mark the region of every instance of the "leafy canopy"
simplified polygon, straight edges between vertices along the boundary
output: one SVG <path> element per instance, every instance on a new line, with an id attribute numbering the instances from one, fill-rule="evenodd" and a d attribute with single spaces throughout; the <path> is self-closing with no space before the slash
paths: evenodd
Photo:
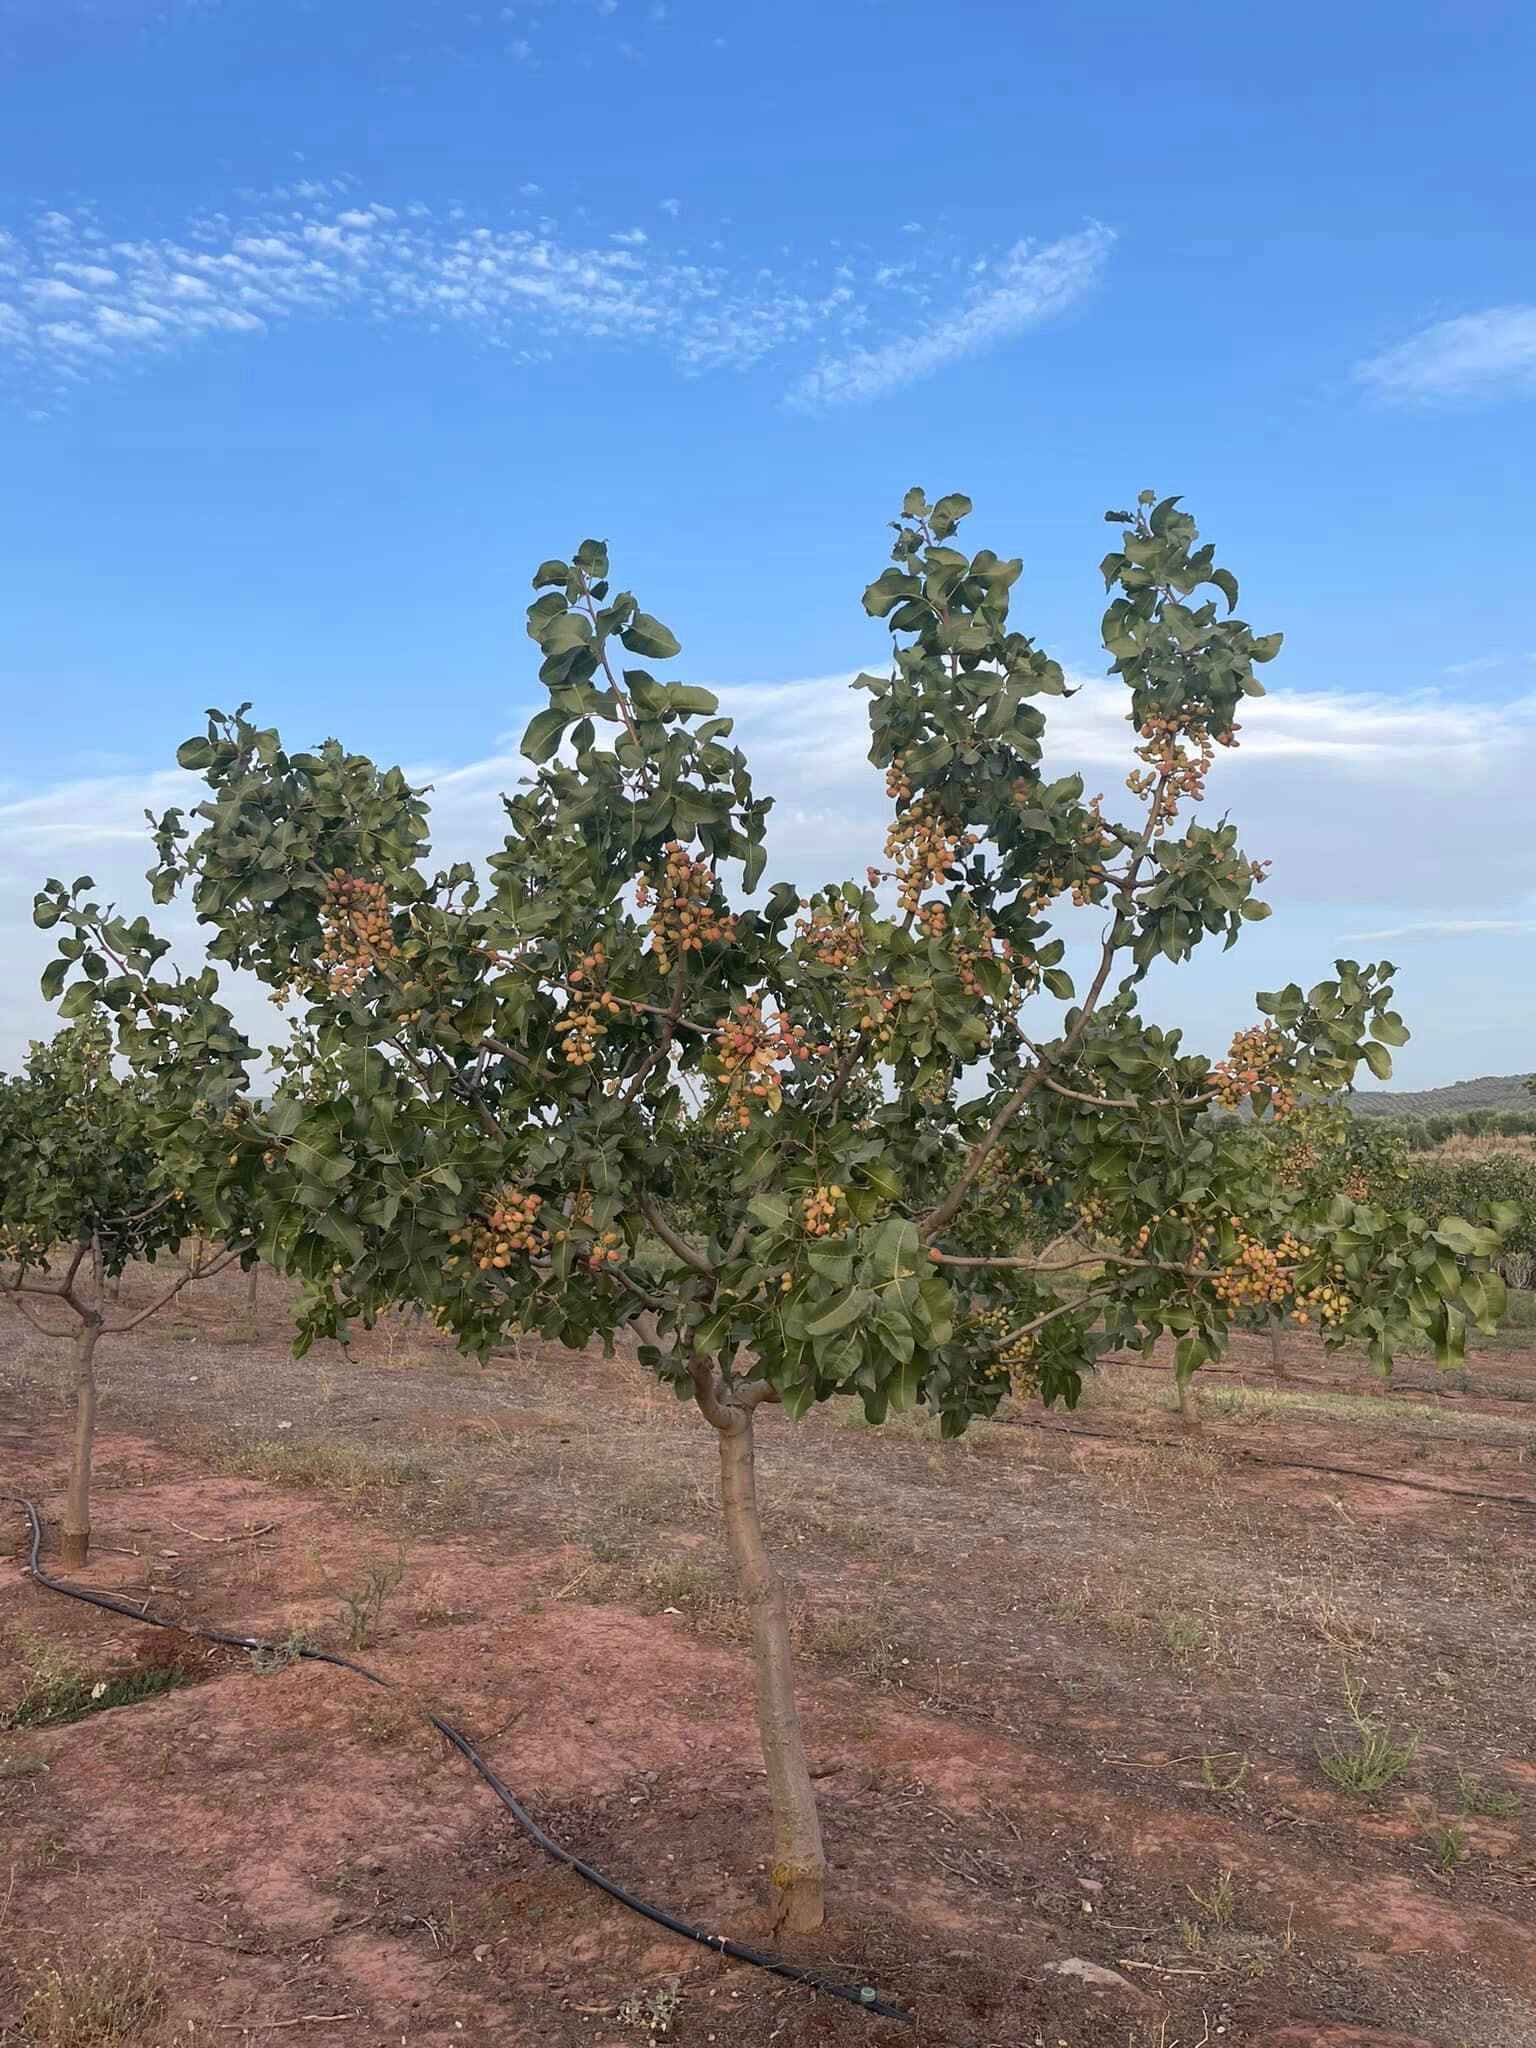
<path id="1" fill-rule="evenodd" d="M 34 1042 L 21 1072 L 0 1076 L 0 1256 L 22 1273 L 41 1268 L 58 1248 L 100 1246 L 104 1274 L 114 1278 L 130 1261 L 149 1259 L 180 1244 L 192 1229 L 187 1205 L 154 1144 L 147 1091 L 132 1077 L 114 1072 L 110 1032 L 88 1016 L 45 1042 Z"/>
<path id="2" fill-rule="evenodd" d="M 884 865 L 802 895 L 782 882 L 761 895 L 768 807 L 711 692 L 657 674 L 680 650 L 673 633 L 612 583 L 602 542 L 539 566 L 527 619 L 548 697 L 522 744 L 534 772 L 505 802 L 507 834 L 481 868 L 431 865 L 425 791 L 334 741 L 297 753 L 246 714 L 216 712 L 178 756 L 208 794 L 156 823 L 155 899 L 187 892 L 208 935 L 209 967 L 186 980 L 163 970 L 158 939 L 52 882 L 35 914 L 67 935 L 50 979 L 68 1014 L 109 1017 L 126 1061 L 168 1104 L 160 1134 L 214 1228 L 254 1204 L 263 1256 L 308 1283 L 300 1344 L 399 1302 L 420 1303 L 480 1355 L 516 1327 L 577 1347 L 647 1316 L 649 1364 L 703 1404 L 748 1382 L 798 1415 L 817 1399 L 857 1393 L 872 1420 L 920 1399 L 956 1434 L 1016 1382 L 1069 1401 L 1104 1344 L 1177 1335 L 1182 1372 L 1215 1355 L 1255 1288 L 1336 1286 L 1346 1305 L 1328 1339 L 1363 1338 L 1381 1363 L 1414 1331 L 1453 1356 L 1469 1316 L 1490 1315 L 1495 1228 L 1423 1221 L 1343 1192 L 1305 1217 L 1243 1134 L 1204 1113 L 1214 1103 L 1286 1115 L 1305 1097 L 1349 1087 L 1362 1061 L 1381 1079 L 1406 1031 L 1391 1007 L 1390 966 L 1338 962 L 1334 979 L 1261 997 L 1259 1022 L 1214 1066 L 1136 1008 L 1146 970 L 1267 914 L 1233 826 L 1187 815 L 1279 640 L 1236 617 L 1238 586 L 1174 498 L 1112 514 L 1103 643 L 1127 696 L 1127 802 L 1114 808 L 1043 766 L 1048 705 L 1067 691 L 1061 667 L 1010 622 L 1020 562 L 958 543 L 969 499 L 911 491 L 865 606 L 892 634 L 890 671 L 858 678 L 893 809 Z M 265 1108 L 245 1107 L 256 1054 L 219 997 L 217 966 L 254 973 L 288 1021 Z M 1093 966 L 1080 992 L 1062 964 L 1074 915 L 1091 935 Z M 1033 1022 L 1041 992 L 1069 1006 L 1057 1026 Z M 239 1128 L 228 1150 L 201 1142 L 208 1125 Z"/>

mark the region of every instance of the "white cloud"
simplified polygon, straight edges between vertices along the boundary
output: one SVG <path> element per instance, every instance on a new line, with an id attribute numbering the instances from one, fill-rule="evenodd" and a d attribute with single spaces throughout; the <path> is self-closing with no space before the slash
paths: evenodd
<path id="1" fill-rule="evenodd" d="M 1386 929 L 1347 934 L 1350 940 L 1373 942 L 1420 938 L 1451 938 L 1491 933 L 1520 934 L 1536 933 L 1536 918 L 1495 918 L 1466 917 L 1413 922 Z"/>
<path id="2" fill-rule="evenodd" d="M 1066 308 L 1091 287 L 1101 272 L 1114 236 L 1107 229 L 1097 226 L 1041 248 L 1021 240 L 977 282 L 912 332 L 840 355 L 831 355 L 791 387 L 790 402 L 800 408 L 870 401 L 1016 336 Z"/>
<path id="3" fill-rule="evenodd" d="M 573 341 L 654 348 L 690 375 L 746 366 L 819 341 L 825 361 L 794 387 L 799 403 L 836 402 L 878 395 L 1044 319 L 1084 289 L 1101 266 L 1111 238 L 1100 228 L 1039 248 L 1020 242 L 996 261 L 962 245 L 935 241 L 921 267 L 869 251 L 853 262 L 835 248 L 766 262 L 748 249 L 661 247 L 636 225 L 600 237 L 569 235 L 553 220 L 474 223 L 460 207 L 389 206 L 330 181 L 291 185 L 246 218 L 217 213 L 191 220 L 175 235 L 108 241 L 91 211 L 48 213 L 35 222 L 30 240 L 0 231 L 0 365 L 28 402 L 65 395 L 87 359 L 98 375 L 141 359 L 305 319 L 360 318 L 372 325 L 409 323 L 538 361 Z"/>
<path id="4" fill-rule="evenodd" d="M 1448 675 L 1458 676 L 1485 672 L 1504 666 L 1506 657 L 1499 655 L 1487 655 L 1447 665 L 1443 672 Z"/>
<path id="5" fill-rule="evenodd" d="M 1452 398 L 1536 390 L 1536 305 L 1515 305 L 1490 309 L 1437 322 L 1359 366 L 1358 374 L 1385 395 L 1401 398 Z"/>

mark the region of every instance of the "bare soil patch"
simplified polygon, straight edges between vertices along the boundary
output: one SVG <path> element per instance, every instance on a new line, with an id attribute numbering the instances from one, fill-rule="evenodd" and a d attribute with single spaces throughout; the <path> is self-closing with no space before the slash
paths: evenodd
<path id="1" fill-rule="evenodd" d="M 1108 1360 L 1076 1417 L 1021 1408 L 949 1446 L 919 1423 L 873 1431 L 829 1415 L 760 1427 L 770 1535 L 793 1589 L 806 1725 L 834 1868 L 834 1922 L 794 1958 L 912 2010 L 915 2031 L 876 2021 L 665 1936 L 549 1863 L 419 1716 L 427 1700 L 469 1732 L 545 1827 L 624 1885 L 712 1929 L 764 1944 L 767 1831 L 743 1630 L 722 1549 L 710 1431 L 627 1361 L 519 1351 L 481 1370 L 414 1326 L 290 1359 L 279 1283 L 266 1276 L 254 1325 L 236 1276 L 100 1355 L 104 1420 L 90 1581 L 189 1620 L 341 1646 L 369 1573 L 396 1574 L 362 1656 L 402 1683 L 395 1695 L 310 1663 L 272 1669 L 52 1597 L 23 1578 L 20 1516 L 0 1536 L 0 1713 L 17 1705 L 49 1656 L 101 1681 L 185 1654 L 185 1681 L 77 1719 L 0 1731 L 0 2042 L 29 2043 L 51 1983 L 114 1954 L 154 2007 L 113 2038 L 145 2048 L 189 2040 L 532 2043 L 1012 2048 L 1346 2048 L 1526 2048 L 1536 2037 L 1536 1356 L 1483 1353 L 1458 1391 L 1413 1364 L 1384 1396 L 1302 1344 L 1279 1387 L 1257 1342 L 1206 1383 L 1201 1437 L 1181 1439 L 1166 1372 Z M 0 1329 L 0 1482 L 57 1513 L 67 1451 L 58 1354 L 11 1325 Z M 1358 1742 L 1346 1692 L 1410 1754 L 1388 1784 L 1347 1792 L 1320 1765 Z"/>

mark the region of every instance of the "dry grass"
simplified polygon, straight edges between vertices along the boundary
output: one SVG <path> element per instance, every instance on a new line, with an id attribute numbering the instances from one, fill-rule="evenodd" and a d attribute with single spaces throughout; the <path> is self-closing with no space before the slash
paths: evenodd
<path id="1" fill-rule="evenodd" d="M 211 1459 L 215 1471 L 236 1476 L 259 1478 L 272 1484 L 307 1488 L 351 1498 L 373 1491 L 426 1483 L 433 1476 L 420 1460 L 346 1444 L 292 1444 L 273 1440 L 225 1444 Z"/>
<path id="2" fill-rule="evenodd" d="M 166 1983 L 149 1953 L 129 1954 L 114 1948 L 84 1962 L 43 1964 L 33 1972 L 33 1984 L 21 2013 L 21 2039 L 32 2048 L 94 2048 L 120 2039 L 154 2020 L 164 2008 Z"/>

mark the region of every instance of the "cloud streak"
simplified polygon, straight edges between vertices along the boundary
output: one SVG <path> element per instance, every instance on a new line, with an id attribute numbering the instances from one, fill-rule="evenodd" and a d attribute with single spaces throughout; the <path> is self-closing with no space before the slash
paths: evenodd
<path id="1" fill-rule="evenodd" d="M 1494 308 L 1437 322 L 1358 366 L 1358 375 L 1384 396 L 1397 399 L 1450 399 L 1536 392 L 1536 305 L 1518 304 Z"/>
<path id="2" fill-rule="evenodd" d="M 790 387 L 789 404 L 799 409 L 867 403 L 1012 339 L 1067 309 L 1099 280 L 1114 238 L 1108 229 L 1095 225 L 1075 235 L 1041 247 L 1021 240 L 950 303 L 911 330 L 880 343 L 829 356 Z M 921 233 L 920 225 L 913 223 L 904 232 Z"/>
<path id="3" fill-rule="evenodd" d="M 1039 323 L 1074 300 L 1101 270 L 1111 237 L 1099 227 L 1041 247 L 1021 242 L 997 257 L 936 238 L 898 260 L 840 248 L 768 265 L 719 245 L 664 244 L 635 224 L 574 238 L 530 203 L 496 221 L 472 220 L 462 208 L 364 199 L 344 181 L 304 180 L 272 195 L 244 217 L 218 211 L 188 221 L 176 235 L 119 236 L 91 210 L 45 210 L 23 231 L 0 228 L 0 359 L 35 410 L 137 363 L 310 320 L 348 319 L 378 328 L 404 325 L 508 352 L 514 361 L 535 362 L 575 343 L 653 349 L 688 375 L 745 368 L 809 345 L 822 347 L 822 366 L 793 383 L 793 401 L 805 406 L 872 398 Z"/>

